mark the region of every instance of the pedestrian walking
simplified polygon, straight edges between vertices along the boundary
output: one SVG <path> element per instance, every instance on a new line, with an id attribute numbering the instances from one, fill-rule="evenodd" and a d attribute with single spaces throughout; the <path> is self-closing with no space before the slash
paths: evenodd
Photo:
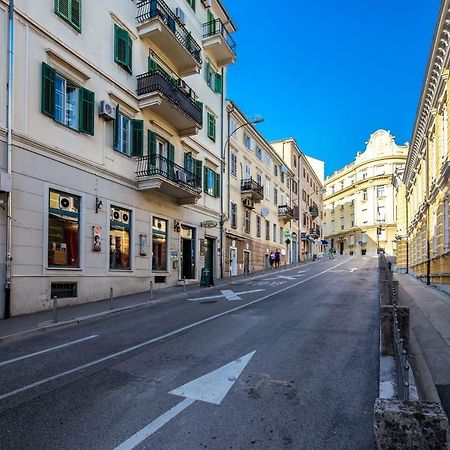
<path id="1" fill-rule="evenodd" d="M 274 259 L 276 267 L 279 267 L 280 265 L 280 261 L 281 255 L 279 249 L 276 249 L 274 256 Z"/>
<path id="2" fill-rule="evenodd" d="M 271 251 L 269 256 L 269 260 L 270 268 L 272 269 L 275 262 L 275 255 L 273 251 Z"/>

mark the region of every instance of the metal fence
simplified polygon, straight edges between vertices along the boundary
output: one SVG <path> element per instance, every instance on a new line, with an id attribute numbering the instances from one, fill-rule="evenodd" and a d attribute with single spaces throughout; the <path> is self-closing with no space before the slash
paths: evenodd
<path id="1" fill-rule="evenodd" d="M 380 284 L 386 283 L 388 287 L 389 297 L 389 302 L 392 307 L 392 334 L 393 340 L 394 356 L 396 367 L 397 385 L 398 397 L 403 401 L 409 401 L 409 380 L 410 366 L 408 361 L 406 344 L 407 344 L 401 334 L 400 327 L 400 322 L 398 312 L 398 296 L 393 282 L 393 278 L 390 264 L 386 260 L 385 255 L 380 255 L 379 259 L 380 277 Z"/>

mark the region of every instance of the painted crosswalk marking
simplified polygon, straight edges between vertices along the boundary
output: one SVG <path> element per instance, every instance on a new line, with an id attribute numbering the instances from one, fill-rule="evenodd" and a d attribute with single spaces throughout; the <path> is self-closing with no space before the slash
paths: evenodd
<path id="1" fill-rule="evenodd" d="M 230 301 L 240 300 L 243 299 L 239 296 L 241 295 L 264 291 L 264 289 L 256 289 L 252 290 L 239 292 L 235 292 L 231 290 L 222 290 L 220 294 L 217 294 L 209 296 L 197 298 L 193 298 L 189 299 L 188 300 L 193 302 L 212 299 L 224 298 Z"/>

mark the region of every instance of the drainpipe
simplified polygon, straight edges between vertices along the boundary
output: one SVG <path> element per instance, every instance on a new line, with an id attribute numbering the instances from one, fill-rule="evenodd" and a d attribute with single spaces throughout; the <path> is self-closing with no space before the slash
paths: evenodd
<path id="1" fill-rule="evenodd" d="M 224 217 L 224 183 L 225 161 L 224 136 L 224 88 L 225 84 L 224 79 L 224 67 L 221 70 L 222 83 L 221 104 L 221 138 L 220 142 L 221 154 L 221 166 L 220 201 L 220 264 L 220 278 L 224 278 L 224 251 L 223 247 Z"/>
<path id="2" fill-rule="evenodd" d="M 8 72 L 7 95 L 7 169 L 8 177 L 11 178 L 12 168 L 11 160 L 12 152 L 12 130 L 13 108 L 13 87 L 14 53 L 14 0 L 10 0 L 9 5 L 9 27 L 8 50 Z M 11 300 L 10 296 L 11 290 L 11 262 L 12 258 L 11 254 L 12 244 L 12 206 L 11 191 L 7 195 L 7 215 L 6 238 L 6 259 L 5 294 L 4 318 L 10 317 L 11 309 Z"/>

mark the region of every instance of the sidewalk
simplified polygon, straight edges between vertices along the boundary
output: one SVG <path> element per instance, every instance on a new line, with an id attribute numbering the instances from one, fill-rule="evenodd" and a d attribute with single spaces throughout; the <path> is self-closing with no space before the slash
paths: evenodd
<path id="1" fill-rule="evenodd" d="M 410 349 L 412 353 L 411 363 L 418 372 L 418 387 L 427 400 L 437 400 L 435 388 L 445 411 L 450 417 L 450 296 L 424 283 L 409 275 L 396 273 L 393 278 L 399 281 L 399 297 L 400 303 L 410 308 L 410 324 L 411 340 Z M 422 360 L 426 364 L 421 364 Z"/>
<path id="2" fill-rule="evenodd" d="M 185 292 L 183 286 L 177 286 L 153 290 L 153 298 L 150 302 L 150 291 L 119 297 L 115 297 L 113 301 L 113 310 L 110 309 L 110 298 L 103 300 L 58 308 L 57 315 L 58 323 L 53 323 L 53 314 L 52 310 L 19 316 L 15 316 L 5 320 L 0 320 L 0 343 L 12 339 L 44 332 L 55 328 L 69 325 L 130 309 L 169 300 L 186 297 L 201 292 L 206 292 L 211 289 L 237 281 L 246 279 L 250 280 L 259 278 L 272 273 L 282 272 L 310 264 L 310 262 L 292 264 L 269 270 L 255 272 L 248 275 L 239 275 L 231 278 L 215 279 L 215 287 L 200 287 L 198 282 L 194 284 L 186 284 Z"/>

